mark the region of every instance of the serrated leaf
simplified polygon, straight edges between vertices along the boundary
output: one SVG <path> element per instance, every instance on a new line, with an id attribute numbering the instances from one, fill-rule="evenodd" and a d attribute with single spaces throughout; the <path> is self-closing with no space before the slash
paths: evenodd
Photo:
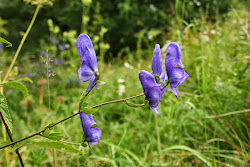
<path id="1" fill-rule="evenodd" d="M 97 109 L 87 108 L 83 108 L 83 106 L 80 111 L 88 115 L 95 113 L 95 112 L 99 110 Z"/>
<path id="2" fill-rule="evenodd" d="M 3 38 L 1 36 L 0 39 L 0 43 L 4 43 L 8 45 L 5 47 L 12 47 L 12 43 L 11 43 Z"/>
<path id="3" fill-rule="evenodd" d="M 37 145 L 51 148 L 55 149 L 59 149 L 65 151 L 73 153 L 83 153 L 83 152 L 73 147 L 69 144 L 64 143 L 54 140 L 49 139 L 44 137 L 40 137 L 40 138 L 35 139 L 34 138 L 33 143 Z"/>
<path id="4" fill-rule="evenodd" d="M 10 113 L 8 107 L 7 101 L 5 97 L 0 92 L 0 112 L 1 112 L 6 123 L 11 133 L 12 133 L 12 127 L 13 129 L 12 125 L 12 121 Z"/>
<path id="5" fill-rule="evenodd" d="M 15 89 L 21 92 L 24 96 L 26 99 L 28 96 L 28 91 L 25 85 L 24 85 L 20 82 L 8 82 L 1 84 L 5 87 L 6 87 L 10 88 Z"/>

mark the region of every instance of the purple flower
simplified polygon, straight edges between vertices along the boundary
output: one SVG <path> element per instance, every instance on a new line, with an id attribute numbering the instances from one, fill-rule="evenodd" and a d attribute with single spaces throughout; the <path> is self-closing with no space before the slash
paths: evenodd
<path id="1" fill-rule="evenodd" d="M 163 72 L 163 67 L 161 51 L 160 46 L 159 44 L 156 44 L 155 47 L 153 54 L 152 63 L 151 67 L 153 72 L 151 73 L 154 75 L 155 79 L 156 82 L 161 84 L 162 88 L 163 87 L 165 86 L 165 80 L 167 79 L 167 75 Z M 167 94 L 167 88 L 164 88 L 164 90 Z"/>
<path id="2" fill-rule="evenodd" d="M 61 51 L 62 52 L 68 49 L 66 44 L 62 44 L 64 45 L 59 45 L 59 47 Z"/>
<path id="3" fill-rule="evenodd" d="M 140 80 L 145 94 L 146 98 L 149 102 L 149 106 L 151 109 L 153 111 L 159 115 L 158 110 L 158 105 L 161 100 L 164 93 L 164 91 L 161 87 L 161 84 L 158 83 L 157 84 L 153 75 L 146 71 L 142 70 L 139 75 Z"/>
<path id="4" fill-rule="evenodd" d="M 189 77 L 189 75 L 183 70 L 184 66 L 181 62 L 181 51 L 177 43 L 172 42 L 168 47 L 167 49 L 166 56 L 165 60 L 166 70 L 168 77 L 170 85 L 170 88 L 171 90 L 176 96 L 178 99 L 178 92 L 177 87 L 185 82 L 185 79 Z M 178 64 L 181 67 L 177 67 Z"/>
<path id="5" fill-rule="evenodd" d="M 91 40 L 88 35 L 84 34 L 80 34 L 77 40 L 76 46 L 79 54 L 81 58 L 81 66 L 78 71 L 78 76 L 80 80 L 80 81 L 85 82 L 89 80 L 90 80 L 90 83 L 86 91 L 87 92 L 89 92 L 92 88 L 99 77 L 98 67 L 97 62 L 96 54 Z M 94 86 L 98 89 L 99 87 L 98 85 Z"/>
<path id="6" fill-rule="evenodd" d="M 96 127 L 91 127 L 95 124 L 99 124 L 95 122 L 92 115 L 88 115 L 84 113 L 80 113 L 80 117 L 85 137 L 85 142 L 86 140 L 88 144 L 91 151 L 94 153 L 95 152 L 91 149 L 90 144 L 93 145 L 98 145 L 100 143 L 100 139 L 102 135 L 102 133 L 100 129 Z"/>

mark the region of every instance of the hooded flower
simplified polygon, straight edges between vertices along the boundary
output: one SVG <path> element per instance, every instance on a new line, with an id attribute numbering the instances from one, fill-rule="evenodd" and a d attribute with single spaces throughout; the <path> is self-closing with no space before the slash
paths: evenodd
<path id="1" fill-rule="evenodd" d="M 176 96 L 178 99 L 178 92 L 177 87 L 185 82 L 185 79 L 189 77 L 189 75 L 183 70 L 184 66 L 181 62 L 181 51 L 177 43 L 172 42 L 168 47 L 167 49 L 165 61 L 166 69 L 167 74 L 170 85 L 170 88 L 171 90 Z M 177 67 L 178 64 L 181 67 Z"/>
<path id="2" fill-rule="evenodd" d="M 89 80 L 90 80 L 90 82 L 86 92 L 88 92 L 90 91 L 97 80 L 99 76 L 97 61 L 96 54 L 91 40 L 88 35 L 84 34 L 80 34 L 77 40 L 76 46 L 81 59 L 81 66 L 78 71 L 78 76 L 80 80 L 80 81 L 85 82 Z M 98 89 L 99 87 L 98 85 L 94 86 Z"/>
<path id="3" fill-rule="evenodd" d="M 161 87 L 161 84 L 158 83 L 157 84 L 153 75 L 146 71 L 142 70 L 139 75 L 139 78 L 143 88 L 146 98 L 149 102 L 149 106 L 151 109 L 153 111 L 159 115 L 158 110 L 158 105 L 161 100 L 164 93 L 164 91 Z"/>
<path id="4" fill-rule="evenodd" d="M 91 127 L 95 124 L 99 124 L 95 122 L 92 115 L 88 115 L 84 113 L 80 113 L 80 117 L 82 125 L 83 131 L 84 131 L 85 139 L 87 142 L 91 151 L 94 153 L 90 146 L 90 144 L 93 145 L 98 145 L 100 143 L 100 139 L 102 135 L 102 133 L 100 129 L 96 127 Z"/>
<path id="5" fill-rule="evenodd" d="M 152 63 L 151 67 L 153 72 L 151 73 L 154 75 L 156 83 L 160 83 L 163 88 L 165 85 L 165 80 L 167 79 L 167 75 L 163 72 L 163 67 L 161 51 L 160 46 L 159 44 L 156 44 L 155 47 L 153 54 Z M 167 88 L 164 88 L 164 90 L 167 94 Z"/>

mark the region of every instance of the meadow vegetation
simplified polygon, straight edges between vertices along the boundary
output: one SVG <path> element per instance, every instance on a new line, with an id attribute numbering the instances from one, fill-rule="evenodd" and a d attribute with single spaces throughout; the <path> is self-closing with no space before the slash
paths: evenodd
<path id="1" fill-rule="evenodd" d="M 155 43 L 159 43 L 165 59 L 166 49 L 170 42 L 176 42 L 180 45 L 182 53 L 182 61 L 189 76 L 183 85 L 179 87 L 179 99 L 172 93 L 165 94 L 159 106 L 159 116 L 152 112 L 148 105 L 140 108 L 132 108 L 123 103 L 118 103 L 101 106 L 94 115 L 95 120 L 103 133 L 100 144 L 91 148 L 95 151 L 94 155 L 88 147 L 82 147 L 83 133 L 78 115 L 54 127 L 53 132 L 60 132 L 60 139 L 71 144 L 86 154 L 71 153 L 56 149 L 30 144 L 35 137 L 20 143 L 19 151 L 26 166 L 167 166 L 248 166 L 250 159 L 250 134 L 249 127 L 250 123 L 249 64 L 250 54 L 249 15 L 245 1 L 235 1 L 222 16 L 218 13 L 210 20 L 208 6 L 197 11 L 199 18 L 193 20 L 191 14 L 185 22 L 185 5 L 176 0 L 174 4 L 175 18 L 170 20 L 168 26 L 160 30 L 152 29 L 149 35 L 146 29 L 137 34 L 134 48 L 124 46 L 129 40 L 121 44 L 121 50 L 109 51 L 115 43 L 104 40 L 106 32 L 110 39 L 109 28 L 102 27 L 97 35 L 92 22 L 91 29 L 81 31 L 90 34 L 96 49 L 101 80 L 107 82 L 98 89 L 94 89 L 88 99 L 88 107 L 107 101 L 129 97 L 143 92 L 138 75 L 141 70 L 151 71 L 151 62 Z M 29 90 L 27 101 L 20 92 L 10 89 L 4 89 L 4 94 L 8 101 L 10 111 L 13 122 L 13 140 L 18 140 L 42 129 L 52 122 L 58 121 L 78 111 L 79 98 L 83 90 L 87 88 L 88 84 L 79 81 L 77 71 L 80 65 L 80 58 L 75 47 L 76 39 L 79 34 L 77 30 L 68 30 L 63 32 L 52 19 L 47 21 L 49 32 L 49 42 L 45 39 L 36 42 L 41 46 L 33 53 L 27 49 L 20 54 L 9 79 L 29 77 L 33 82 L 22 81 Z M 0 66 L 2 71 L 6 71 L 14 53 L 4 46 L 0 50 Z M 14 150 L 10 146 L 10 165 L 18 166 L 19 162 Z M 0 165 L 5 165 L 4 150 L 0 150 Z M 144 96 L 130 101 L 139 104 L 144 102 Z M 0 145 L 6 144 L 0 135 Z"/>

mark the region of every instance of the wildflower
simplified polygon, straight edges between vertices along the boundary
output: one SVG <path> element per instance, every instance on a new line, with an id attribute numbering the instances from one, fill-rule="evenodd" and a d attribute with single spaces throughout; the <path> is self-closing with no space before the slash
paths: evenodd
<path id="1" fill-rule="evenodd" d="M 165 80 L 167 79 L 167 75 L 163 72 L 163 70 L 162 55 L 161 54 L 160 45 L 158 44 L 156 44 L 155 47 L 153 54 L 152 63 L 151 67 L 153 72 L 152 71 L 153 76 L 154 74 L 155 80 L 157 83 L 161 83 L 161 86 L 164 87 L 165 85 Z M 167 94 L 167 88 L 164 88 L 164 90 Z"/>
<path id="2" fill-rule="evenodd" d="M 125 61 L 124 66 L 129 69 L 133 69 L 134 67 L 127 62 L 126 63 Z"/>
<path id="3" fill-rule="evenodd" d="M 172 42 L 168 47 L 167 49 L 165 61 L 166 70 L 168 78 L 168 82 L 170 83 L 170 88 L 171 90 L 176 96 L 178 99 L 178 92 L 177 87 L 185 82 L 185 79 L 189 77 L 189 75 L 183 70 L 184 66 L 181 62 L 181 51 L 177 43 Z M 181 67 L 177 67 L 178 64 Z"/>
<path id="4" fill-rule="evenodd" d="M 81 122 L 85 137 L 85 142 L 86 140 L 88 144 L 91 151 L 94 153 L 95 152 L 91 149 L 90 144 L 93 145 L 98 145 L 100 143 L 100 139 L 102 135 L 102 131 L 99 128 L 95 127 L 91 127 L 95 124 L 99 124 L 95 122 L 92 115 L 88 115 L 84 113 L 80 113 L 80 116 Z"/>
<path id="5" fill-rule="evenodd" d="M 60 51 L 62 52 L 68 49 L 67 45 L 65 44 L 61 45 L 59 45 Z"/>
<path id="6" fill-rule="evenodd" d="M 146 98 L 149 102 L 149 106 L 153 112 L 157 113 L 159 115 L 158 109 L 158 105 L 161 100 L 164 93 L 164 91 L 161 87 L 161 84 L 158 83 L 157 84 L 153 75 L 146 71 L 142 70 L 139 75 L 140 81 L 142 85 Z"/>
<path id="7" fill-rule="evenodd" d="M 84 34 L 80 34 L 77 40 L 76 46 L 79 54 L 81 58 L 81 66 L 78 71 L 78 76 L 80 80 L 80 81 L 85 82 L 89 80 L 90 80 L 90 82 L 86 92 L 89 92 L 92 88 L 99 77 L 98 67 L 97 62 L 96 54 L 91 40 L 88 35 Z M 94 86 L 98 89 L 99 87 L 98 85 Z"/>

